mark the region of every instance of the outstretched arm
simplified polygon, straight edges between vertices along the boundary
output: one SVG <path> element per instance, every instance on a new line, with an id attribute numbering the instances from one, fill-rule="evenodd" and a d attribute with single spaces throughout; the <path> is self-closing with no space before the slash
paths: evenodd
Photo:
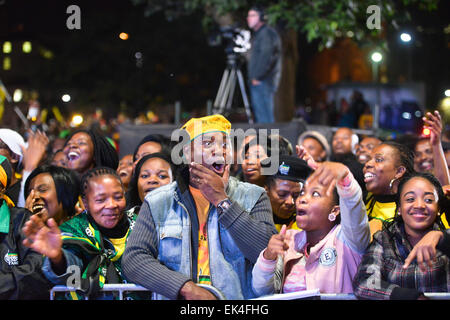
<path id="1" fill-rule="evenodd" d="M 450 184 L 450 177 L 448 168 L 446 160 L 441 141 L 442 123 L 441 117 L 438 111 L 434 111 L 434 114 L 428 112 L 423 119 L 425 125 L 430 131 L 430 143 L 433 151 L 434 167 L 434 173 L 442 185 L 446 185 Z"/>

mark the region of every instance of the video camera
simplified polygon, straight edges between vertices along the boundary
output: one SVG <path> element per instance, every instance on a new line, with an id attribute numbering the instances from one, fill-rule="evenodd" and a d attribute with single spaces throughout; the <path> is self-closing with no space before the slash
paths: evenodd
<path id="1" fill-rule="evenodd" d="M 251 46 L 250 41 L 251 35 L 250 31 L 243 29 L 237 28 L 230 26 L 226 26 L 224 27 L 220 27 L 218 32 L 214 33 L 209 39 L 209 46 L 218 46 L 224 43 L 225 47 L 225 52 L 228 54 L 238 54 L 247 52 Z"/>

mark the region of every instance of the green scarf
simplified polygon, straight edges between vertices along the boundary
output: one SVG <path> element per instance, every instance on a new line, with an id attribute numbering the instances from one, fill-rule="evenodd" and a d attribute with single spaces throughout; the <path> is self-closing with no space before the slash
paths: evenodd
<path id="1" fill-rule="evenodd" d="M 8 234 L 9 233 L 10 219 L 10 211 L 8 206 L 5 200 L 1 200 L 0 213 L 0 232 Z"/>

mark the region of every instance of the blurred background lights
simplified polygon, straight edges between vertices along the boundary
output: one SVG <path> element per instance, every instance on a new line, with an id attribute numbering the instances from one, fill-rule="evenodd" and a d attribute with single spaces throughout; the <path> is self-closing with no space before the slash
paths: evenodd
<path id="1" fill-rule="evenodd" d="M 76 114 L 72 117 L 71 126 L 74 127 L 81 125 L 83 123 L 83 119 L 82 115 L 78 114 Z"/>
<path id="2" fill-rule="evenodd" d="M 9 52 L 10 54 L 12 50 L 12 46 L 11 42 L 7 41 L 6 40 L 3 44 L 3 53 L 8 54 Z"/>
<path id="3" fill-rule="evenodd" d="M 376 62 L 380 62 L 382 59 L 382 54 L 379 52 L 374 52 L 371 56 L 372 61 Z"/>
<path id="4" fill-rule="evenodd" d="M 25 41 L 22 46 L 22 51 L 25 53 L 30 53 L 32 50 L 32 46 L 31 42 L 27 41 Z"/>
<path id="5" fill-rule="evenodd" d="M 68 94 L 64 94 L 62 97 L 62 101 L 65 102 L 69 102 L 71 100 L 71 96 Z"/>
<path id="6" fill-rule="evenodd" d="M 16 89 L 13 94 L 13 101 L 16 102 L 20 102 L 22 100 L 23 94 L 22 90 L 20 89 Z"/>
<path id="7" fill-rule="evenodd" d="M 404 42 L 410 42 L 412 39 L 411 35 L 408 33 L 405 32 L 400 35 L 400 39 Z"/>
<path id="8" fill-rule="evenodd" d="M 123 40 L 127 40 L 129 37 L 129 35 L 127 33 L 123 32 L 122 31 L 119 35 L 119 38 Z"/>
<path id="9" fill-rule="evenodd" d="M 450 97 L 450 89 L 446 89 L 448 90 L 444 90 L 446 91 L 444 93 L 446 97 Z"/>

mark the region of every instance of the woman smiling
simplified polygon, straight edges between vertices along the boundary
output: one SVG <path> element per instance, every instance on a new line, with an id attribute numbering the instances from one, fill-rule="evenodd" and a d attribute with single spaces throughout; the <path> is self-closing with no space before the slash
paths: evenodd
<path id="1" fill-rule="evenodd" d="M 385 228 L 374 235 L 374 239 L 363 258 L 359 267 L 353 283 L 355 295 L 359 298 L 368 299 L 426 299 L 425 292 L 449 292 L 449 257 L 441 251 L 445 228 L 440 218 L 441 213 L 449 211 L 448 201 L 439 182 L 433 175 L 426 173 L 415 173 L 402 179 L 398 187 L 398 193 L 396 198 L 397 214 L 391 221 L 385 223 Z"/>

